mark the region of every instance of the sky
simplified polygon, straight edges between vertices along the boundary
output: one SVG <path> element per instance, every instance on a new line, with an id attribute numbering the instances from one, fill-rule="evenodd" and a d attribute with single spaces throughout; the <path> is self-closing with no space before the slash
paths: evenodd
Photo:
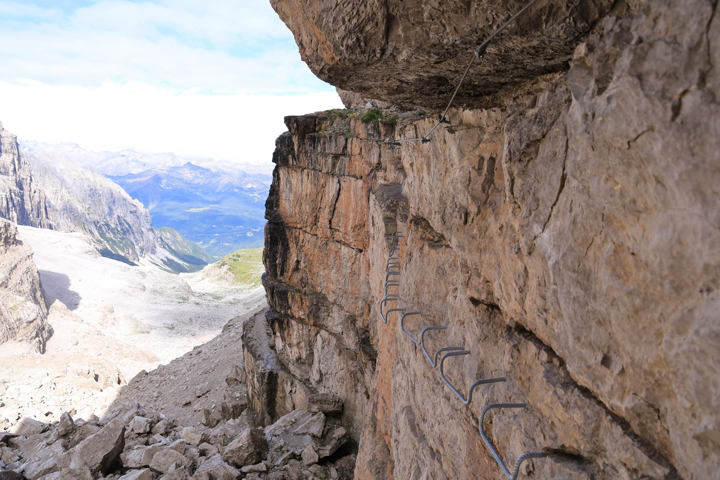
<path id="1" fill-rule="evenodd" d="M 343 107 L 333 87 L 317 79 L 302 61 L 292 35 L 265 0 L 40 0 L 0 1 L 0 44 L 4 45 L 0 73 L 0 122 L 20 139 L 52 143 L 74 143 L 91 150 L 120 150 L 126 148 L 144 152 L 169 152 L 190 157 L 204 157 L 254 164 L 270 164 L 275 138 L 284 131 L 283 116 Z"/>

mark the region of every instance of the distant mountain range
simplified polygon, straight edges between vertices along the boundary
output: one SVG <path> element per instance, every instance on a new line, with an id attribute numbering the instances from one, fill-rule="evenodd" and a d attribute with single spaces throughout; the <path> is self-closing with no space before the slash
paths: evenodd
<path id="1" fill-rule="evenodd" d="M 148 210 L 113 181 L 82 165 L 69 156 L 60 155 L 50 150 L 39 150 L 23 151 L 24 160 L 30 165 L 35 183 L 45 197 L 48 215 L 54 229 L 65 231 L 81 231 L 87 234 L 100 254 L 106 257 L 132 264 L 138 263 L 143 259 L 174 272 L 184 272 L 198 270 L 211 261 L 211 257 L 200 248 L 170 229 L 154 229 Z"/>
<path id="2" fill-rule="evenodd" d="M 119 185 L 129 194 L 140 201 L 149 210 L 153 227 L 171 227 L 188 239 L 198 244 L 209 254 L 216 259 L 238 249 L 259 247 L 263 245 L 264 205 L 272 178 L 270 166 L 237 165 L 206 159 L 188 159 L 172 154 L 145 154 L 127 150 L 119 152 L 92 152 L 71 144 L 49 145 L 23 141 L 22 147 L 29 152 L 40 152 L 44 155 L 59 158 L 70 158 L 91 168 Z"/>
<path id="3" fill-rule="evenodd" d="M 138 173 L 109 177 L 149 209 L 155 225 L 172 227 L 189 239 L 199 244 L 210 254 L 219 257 L 238 249 L 263 246 L 264 206 L 271 180 L 270 176 L 240 172 L 231 173 L 202 167 L 188 162 L 179 166 L 149 169 Z"/>

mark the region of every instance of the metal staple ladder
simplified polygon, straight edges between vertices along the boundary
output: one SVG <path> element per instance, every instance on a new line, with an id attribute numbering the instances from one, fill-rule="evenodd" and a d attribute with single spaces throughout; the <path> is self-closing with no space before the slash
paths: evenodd
<path id="1" fill-rule="evenodd" d="M 470 351 L 463 346 L 449 346 L 441 347 L 432 354 L 427 349 L 425 344 L 426 334 L 432 331 L 444 331 L 448 330 L 448 325 L 431 325 L 420 328 L 419 335 L 415 336 L 405 328 L 405 318 L 409 316 L 416 316 L 423 317 L 423 313 L 419 311 L 409 311 L 399 306 L 383 311 L 389 302 L 401 303 L 399 292 L 402 263 L 399 258 L 399 248 L 398 241 L 403 235 L 396 232 L 385 236 L 389 239 L 389 256 L 386 265 L 385 288 L 385 296 L 380 300 L 379 305 L 380 316 L 384 324 L 388 322 L 390 312 L 400 312 L 399 328 L 402 333 L 416 345 L 420 346 L 422 351 L 432 368 L 439 366 L 439 372 L 442 380 L 464 405 L 468 405 L 472 402 L 473 394 L 476 388 L 485 385 L 507 382 L 507 377 L 480 379 L 472 383 L 468 389 L 467 397 L 462 394 L 447 377 L 445 371 L 445 361 L 449 358 L 470 355 Z M 511 472 L 504 462 L 495 445 L 484 432 L 484 420 L 487 413 L 494 409 L 523 409 L 528 407 L 526 403 L 492 403 L 484 406 L 479 422 L 479 433 L 483 441 L 505 476 L 511 480 L 517 480 L 522 464 L 529 459 L 549 457 L 548 453 L 541 451 L 526 452 L 518 457 Z M 389 288 L 398 287 L 398 293 L 389 293 Z"/>

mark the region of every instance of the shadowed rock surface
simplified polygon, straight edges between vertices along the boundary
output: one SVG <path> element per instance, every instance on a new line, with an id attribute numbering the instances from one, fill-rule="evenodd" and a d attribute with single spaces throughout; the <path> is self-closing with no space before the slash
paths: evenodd
<path id="1" fill-rule="evenodd" d="M 271 0 L 272 5 L 294 34 L 303 59 L 318 77 L 344 90 L 362 93 L 366 97 L 400 105 L 426 108 L 443 106 L 465 69 L 477 46 L 525 5 L 526 1 L 502 1 L 496 0 L 468 1 L 372 0 L 363 2 L 328 0 L 309 2 L 301 0 Z M 565 69 L 580 36 L 586 34 L 597 21 L 609 11 L 614 2 L 607 0 L 554 1 L 540 0 L 531 6 L 528 11 L 493 41 L 486 54 L 470 73 L 458 99 L 459 105 L 472 105 L 485 102 L 484 96 L 548 73 Z"/>

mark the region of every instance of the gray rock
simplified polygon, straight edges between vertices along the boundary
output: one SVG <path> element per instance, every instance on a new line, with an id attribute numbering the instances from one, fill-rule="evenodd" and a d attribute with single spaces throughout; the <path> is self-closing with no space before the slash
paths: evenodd
<path id="1" fill-rule="evenodd" d="M 364 97 L 383 100 L 398 105 L 421 105 L 426 108 L 442 108 L 447 100 L 447 92 L 462 74 L 474 49 L 499 26 L 500 19 L 505 20 L 517 11 L 523 3 L 508 2 L 490 3 L 443 2 L 432 8 L 422 0 L 371 0 L 359 2 L 320 3 L 313 9 L 301 0 L 272 0 L 271 4 L 293 32 L 303 58 L 315 75 L 341 89 L 359 93 Z M 475 102 L 504 86 L 557 69 L 566 62 L 578 38 L 587 32 L 600 15 L 605 14 L 614 3 L 608 1 L 594 1 L 591 5 L 562 2 L 543 12 L 542 25 L 552 28 L 553 34 L 541 36 L 527 30 L 541 24 L 523 17 L 519 20 L 526 28 L 517 28 L 517 23 L 496 39 L 482 60 L 469 70 L 465 88 L 459 92 L 459 101 L 465 104 Z M 487 15 L 489 11 L 497 20 L 489 21 Z M 539 10 L 531 10 L 532 18 L 538 15 Z"/>
<path id="2" fill-rule="evenodd" d="M 207 474 L 209 479 L 216 480 L 234 480 L 240 476 L 240 472 L 236 469 L 224 461 L 221 455 L 217 454 L 207 458 L 200 464 L 195 473 L 195 476 L 199 477 L 204 474 Z"/>
<path id="3" fill-rule="evenodd" d="M 317 450 L 320 459 L 325 458 L 331 455 L 337 451 L 337 449 L 344 445 L 348 438 L 347 432 L 343 426 L 336 426 L 328 431 L 321 441 Z"/>
<path id="4" fill-rule="evenodd" d="M 268 446 L 263 432 L 259 429 L 246 429 L 241 434 L 225 447 L 222 458 L 227 462 L 240 467 L 245 465 L 257 463 L 264 457 L 268 450 Z"/>
<path id="5" fill-rule="evenodd" d="M 317 443 L 322 435 L 325 424 L 325 415 L 320 412 L 312 413 L 303 409 L 293 411 L 277 420 L 274 424 L 265 428 L 265 436 L 267 440 L 269 451 L 267 459 L 272 465 L 281 465 L 287 462 L 291 457 L 299 457 L 305 448 L 310 444 Z"/>
<path id="6" fill-rule="evenodd" d="M 55 443 L 38 450 L 28 459 L 23 466 L 23 475 L 30 480 L 35 480 L 45 475 L 58 471 L 62 468 L 62 464 L 63 456 L 65 452 L 60 443 Z"/>
<path id="7" fill-rule="evenodd" d="M 153 475 L 150 469 L 145 468 L 141 470 L 134 470 L 129 472 L 122 476 L 119 480 L 153 480 Z"/>
<path id="8" fill-rule="evenodd" d="M 124 451 L 121 455 L 121 458 L 124 466 L 130 468 L 140 468 L 149 466 L 154 455 L 164 447 L 160 445 L 152 445 L 150 446 L 137 446 L 133 449 Z"/>
<path id="9" fill-rule="evenodd" d="M 0 447 L 0 461 L 6 465 L 11 464 L 19 460 L 19 457 L 16 452 L 11 449 L 7 447 Z"/>
<path id="10" fill-rule="evenodd" d="M 152 428 L 152 422 L 149 418 L 141 416 L 135 416 L 131 421 L 128 427 L 129 431 L 138 434 L 144 434 L 150 432 Z"/>
<path id="11" fill-rule="evenodd" d="M 159 450 L 152 458 L 149 466 L 154 470 L 160 472 L 167 473 L 180 467 L 185 467 L 189 466 L 190 462 L 186 457 L 177 451 L 168 447 L 166 447 Z"/>
<path id="12" fill-rule="evenodd" d="M 165 435 L 173 426 L 173 424 L 170 420 L 166 419 L 162 419 L 153 426 L 152 431 L 153 434 Z"/>
<path id="13" fill-rule="evenodd" d="M 184 454 L 186 446 L 186 444 L 184 440 L 180 439 L 173 442 L 169 445 L 169 448 L 173 449 L 179 453 Z"/>
<path id="14" fill-rule="evenodd" d="M 180 434 L 184 441 L 191 445 L 199 445 L 203 440 L 205 435 L 197 429 L 193 427 L 186 427 L 182 429 Z"/>
<path id="15" fill-rule="evenodd" d="M 39 480 L 93 480 L 94 478 L 92 474 L 88 468 L 74 469 L 66 468 L 62 470 L 46 476 L 40 478 Z"/>
<path id="16" fill-rule="evenodd" d="M 321 412 L 327 415 L 341 414 L 343 410 L 343 400 L 335 395 L 325 393 L 323 394 L 316 394 L 308 396 L 308 410 L 311 412 Z"/>
<path id="17" fill-rule="evenodd" d="M 258 473 L 267 472 L 268 468 L 267 469 L 267 464 L 265 462 L 261 462 L 253 465 L 247 465 L 241 468 L 241 472 L 244 473 L 252 473 L 256 472 Z"/>
<path id="18" fill-rule="evenodd" d="M 45 432 L 48 428 L 47 424 L 31 418 L 26 417 L 22 419 L 20 423 L 16 429 L 16 433 L 23 436 L 29 436 Z"/>
<path id="19" fill-rule="evenodd" d="M 218 453 L 219 450 L 216 446 L 206 442 L 202 442 L 198 447 L 199 451 L 202 455 L 206 457 L 210 457 Z"/>
<path id="20" fill-rule="evenodd" d="M 59 436 L 63 437 L 69 434 L 73 431 L 75 427 L 74 422 L 71 416 L 68 412 L 64 412 L 61 416 L 57 425 L 56 431 Z"/>
<path id="21" fill-rule="evenodd" d="M 313 444 L 308 444 L 305 449 L 301 453 L 301 457 L 304 465 L 311 465 L 317 463 L 320 458 Z"/>
<path id="22" fill-rule="evenodd" d="M 177 469 L 168 472 L 160 476 L 157 480 L 189 480 L 190 476 L 185 469 Z"/>
<path id="23" fill-rule="evenodd" d="M 80 468 L 87 466 L 94 473 L 99 472 L 106 475 L 121 465 L 120 455 L 124 447 L 124 442 L 125 426 L 121 419 L 116 418 L 103 427 L 101 430 L 85 439 L 72 449 L 68 454 L 72 455 L 70 463 L 70 468 Z"/>

